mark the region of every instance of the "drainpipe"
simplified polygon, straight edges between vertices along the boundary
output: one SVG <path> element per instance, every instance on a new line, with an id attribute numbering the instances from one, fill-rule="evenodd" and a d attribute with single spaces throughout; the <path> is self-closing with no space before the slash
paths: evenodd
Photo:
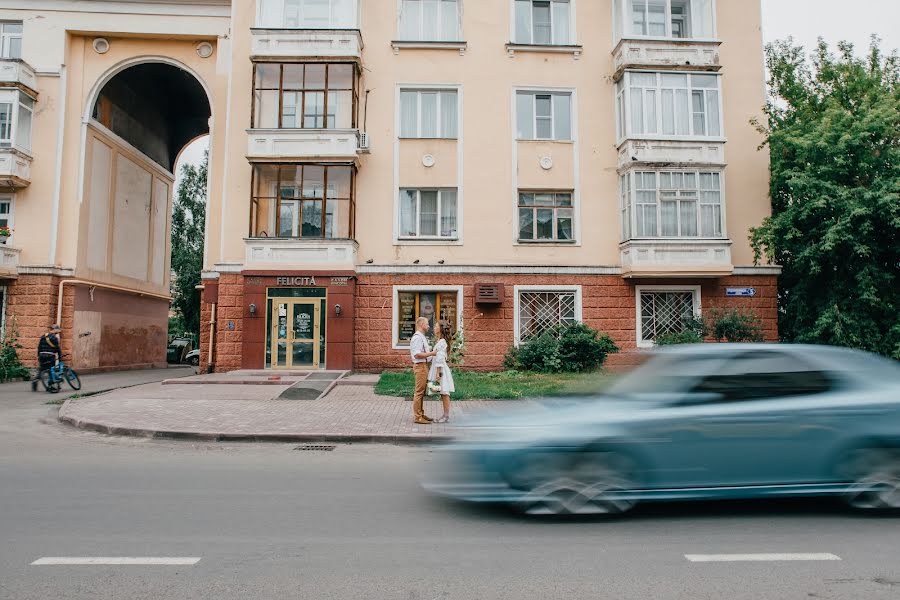
<path id="1" fill-rule="evenodd" d="M 213 358 L 215 334 L 216 314 L 217 304 L 213 303 L 211 307 L 210 334 L 208 356 L 208 360 L 207 373 L 214 373 L 215 366 Z"/>

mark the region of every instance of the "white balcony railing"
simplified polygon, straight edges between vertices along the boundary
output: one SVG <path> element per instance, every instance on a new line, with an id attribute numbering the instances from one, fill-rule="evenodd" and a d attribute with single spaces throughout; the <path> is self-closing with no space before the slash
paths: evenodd
<path id="1" fill-rule="evenodd" d="M 32 157 L 28 154 L 15 148 L 0 148 L 0 187 L 15 188 L 22 188 L 27 187 L 30 183 L 30 170 L 32 161 Z"/>
<path id="2" fill-rule="evenodd" d="M 622 169 L 643 164 L 665 163 L 669 165 L 688 166 L 725 166 L 725 142 L 721 141 L 646 140 L 628 139 L 620 143 L 618 151 L 618 167 Z"/>
<path id="3" fill-rule="evenodd" d="M 626 68 L 674 68 L 718 71 L 721 67 L 719 55 L 720 41 L 681 40 L 632 39 L 622 39 L 613 50 L 614 65 L 617 78 Z"/>
<path id="4" fill-rule="evenodd" d="M 35 72 L 33 68 L 22 60 L 16 59 L 0 59 L 0 85 L 11 86 L 21 85 L 36 93 L 37 91 L 37 80 Z"/>
<path id="5" fill-rule="evenodd" d="M 19 256 L 21 252 L 21 249 L 3 244 L 0 244 L 0 274 L 7 276 L 15 276 L 17 273 L 17 269 L 19 262 Z"/>
<path id="6" fill-rule="evenodd" d="M 629 240 L 620 244 L 623 277 L 627 278 L 638 277 L 718 277 L 730 275 L 733 271 L 730 240 L 678 239 Z"/>
<path id="7" fill-rule="evenodd" d="M 328 161 L 357 161 L 360 149 L 358 130 L 315 130 L 293 129 L 250 129 L 248 133 L 248 159 L 252 162 L 260 162 L 281 159 L 312 159 Z"/>
<path id="8" fill-rule="evenodd" d="M 356 241 L 343 239 L 273 238 L 252 238 L 245 240 L 245 268 L 255 268 L 288 269 L 326 267 L 330 269 L 355 269 L 358 245 Z"/>
<path id="9" fill-rule="evenodd" d="M 358 30 L 269 29 L 252 28 L 251 58 L 283 59 L 287 58 L 310 57 L 334 59 L 360 59 L 363 46 L 362 37 Z"/>

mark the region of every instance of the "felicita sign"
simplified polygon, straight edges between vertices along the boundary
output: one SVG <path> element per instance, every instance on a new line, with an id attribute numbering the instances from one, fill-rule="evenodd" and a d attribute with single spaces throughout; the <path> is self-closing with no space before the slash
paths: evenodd
<path id="1" fill-rule="evenodd" d="M 302 276 L 300 277 L 280 277 L 276 278 L 276 284 L 283 286 L 316 286 L 316 280 L 314 276 Z"/>

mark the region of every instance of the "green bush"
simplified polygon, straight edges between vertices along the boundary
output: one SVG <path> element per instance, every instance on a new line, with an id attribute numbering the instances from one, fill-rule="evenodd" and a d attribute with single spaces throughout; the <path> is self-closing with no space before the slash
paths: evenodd
<path id="1" fill-rule="evenodd" d="M 18 331 L 17 324 L 14 318 L 11 318 L 7 324 L 5 334 L 0 342 L 0 381 L 7 381 L 19 379 L 28 379 L 30 376 L 30 371 L 21 361 L 18 356 L 17 351 L 23 347 L 18 342 Z"/>
<path id="2" fill-rule="evenodd" d="M 584 372 L 593 370 L 601 366 L 608 354 L 617 352 L 618 348 L 611 338 L 581 323 L 576 323 L 551 329 L 519 346 L 510 349 L 504 359 L 504 367 L 511 370 L 545 373 Z"/>
<path id="3" fill-rule="evenodd" d="M 763 328 L 761 320 L 750 310 L 730 308 L 728 309 L 711 309 L 706 318 L 707 327 L 711 336 L 718 341 L 725 341 L 734 343 L 745 342 L 763 342 Z"/>
<path id="4" fill-rule="evenodd" d="M 698 344 L 703 342 L 703 337 L 693 330 L 686 330 L 679 332 L 672 332 L 664 334 L 658 336 L 654 341 L 657 346 L 663 346 L 687 344 Z"/>

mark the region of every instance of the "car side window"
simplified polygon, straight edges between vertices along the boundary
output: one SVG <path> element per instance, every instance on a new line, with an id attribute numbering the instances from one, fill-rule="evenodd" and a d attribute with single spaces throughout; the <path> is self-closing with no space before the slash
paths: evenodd
<path id="1" fill-rule="evenodd" d="M 762 350 L 742 353 L 723 365 L 719 372 L 709 375 L 698 382 L 691 391 L 695 393 L 713 393 L 720 397 L 719 402 L 747 401 L 819 394 L 832 389 L 833 383 L 826 373 L 791 355 L 779 352 Z"/>

